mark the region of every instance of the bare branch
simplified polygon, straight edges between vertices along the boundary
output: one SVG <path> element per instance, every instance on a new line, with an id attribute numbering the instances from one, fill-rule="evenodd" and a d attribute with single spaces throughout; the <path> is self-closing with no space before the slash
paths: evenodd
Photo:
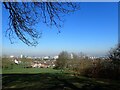
<path id="1" fill-rule="evenodd" d="M 23 42 L 29 46 L 36 46 L 38 44 L 37 40 L 39 39 L 41 35 L 40 31 L 36 30 L 34 26 L 39 22 L 43 22 L 44 23 L 48 26 L 52 27 L 53 26 L 57 27 L 58 31 L 62 25 L 63 21 L 64 21 L 62 17 L 66 14 L 76 11 L 79 7 L 78 3 L 66 2 L 3 2 L 4 5 L 7 10 L 8 10 L 9 14 L 9 27 L 6 31 L 8 35 L 11 42 L 14 35 L 15 35 Z"/>

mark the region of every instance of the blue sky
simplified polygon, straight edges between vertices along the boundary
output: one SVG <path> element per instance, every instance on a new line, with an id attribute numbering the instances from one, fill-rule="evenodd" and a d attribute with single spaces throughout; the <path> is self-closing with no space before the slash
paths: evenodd
<path id="1" fill-rule="evenodd" d="M 2 6 L 2 3 L 0 1 L 0 56 L 2 56 L 2 13 L 1 15 L 2 12 L 2 8 L 1 10 Z"/>
<path id="2" fill-rule="evenodd" d="M 117 3 L 113 2 L 115 3 L 106 2 L 108 3 L 99 3 L 101 2 L 95 3 L 92 2 L 88 3 L 82 3 L 84 2 L 80 3 L 80 10 L 73 13 L 64 17 L 65 19 L 64 25 L 61 29 L 61 33 L 59 35 L 57 29 L 53 27 L 53 28 L 46 27 L 44 24 L 39 23 L 36 27 L 36 29 L 42 31 L 42 36 L 39 40 L 39 45 L 38 45 L 35 47 L 29 47 L 16 38 L 15 43 L 13 44 L 11 44 L 8 38 L 9 37 L 5 37 L 5 30 L 7 29 L 8 25 L 8 15 L 7 11 L 3 8 L 2 9 L 2 35 L 3 37 L 2 42 L 3 46 L 2 48 L 3 54 L 10 55 L 19 55 L 21 54 L 33 56 L 57 55 L 60 52 L 64 50 L 70 52 L 74 52 L 76 53 L 83 52 L 89 55 L 100 55 L 98 56 L 104 55 L 113 47 L 117 44 L 118 38 L 118 8 Z"/>

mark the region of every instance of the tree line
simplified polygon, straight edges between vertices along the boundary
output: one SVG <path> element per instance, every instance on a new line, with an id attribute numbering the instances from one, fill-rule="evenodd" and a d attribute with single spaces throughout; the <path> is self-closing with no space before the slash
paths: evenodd
<path id="1" fill-rule="evenodd" d="M 120 45 L 118 45 L 118 46 L 110 50 L 107 57 L 108 57 L 107 59 L 103 59 L 99 58 L 95 59 L 91 59 L 86 56 L 82 55 L 81 56 L 74 53 L 72 59 L 71 56 L 67 51 L 63 51 L 59 54 L 59 58 L 56 61 L 56 65 L 55 69 L 59 69 L 66 70 L 66 69 L 72 72 L 76 75 L 78 76 L 79 75 L 88 76 L 86 77 L 101 78 L 116 79 L 120 79 L 119 75 L 120 77 Z"/>

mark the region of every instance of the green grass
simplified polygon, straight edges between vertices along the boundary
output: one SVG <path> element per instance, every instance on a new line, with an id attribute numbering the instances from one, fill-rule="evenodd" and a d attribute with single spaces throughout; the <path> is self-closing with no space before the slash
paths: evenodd
<path id="1" fill-rule="evenodd" d="M 12 89 L 17 90 L 50 90 L 120 90 L 120 81 L 114 81 L 102 79 L 89 78 L 81 76 L 75 76 L 71 73 L 69 71 L 69 73 L 65 71 L 63 72 L 60 71 L 62 70 L 57 70 L 50 68 L 21 68 L 21 66 L 14 66 L 14 68 L 12 69 L 3 69 L 2 82 L 2 84 L 3 90 L 8 90 Z"/>
<path id="2" fill-rule="evenodd" d="M 3 69 L 2 72 L 3 74 L 7 74 L 18 73 L 22 73 L 31 74 L 44 73 L 60 73 L 60 70 L 55 70 L 51 68 L 15 68 L 13 69 Z"/>
<path id="3" fill-rule="evenodd" d="M 8 68 L 6 68 L 2 69 L 2 84 L 3 90 L 12 90 L 10 89 L 19 90 L 120 90 L 120 81 L 116 81 L 105 79 L 99 79 L 91 78 L 80 76 L 74 76 L 73 73 L 66 71 L 61 72 L 61 70 L 57 70 L 50 68 L 23 68 L 24 65 L 17 65 L 13 64 L 12 67 L 10 64 Z"/>
<path id="4" fill-rule="evenodd" d="M 58 70 L 51 68 L 23 68 L 23 66 L 21 65 L 14 65 L 16 64 L 12 65 L 12 67 L 7 68 L 3 68 L 2 70 L 2 74 L 12 74 L 16 73 L 17 74 L 21 73 L 30 74 L 45 73 L 65 73 L 63 72 L 70 73 L 65 70 L 62 72 L 60 71 L 62 70 Z"/>
<path id="5" fill-rule="evenodd" d="M 3 90 L 12 90 L 10 89 L 17 90 L 120 90 L 120 83 L 117 81 L 110 81 L 98 79 L 94 79 L 80 76 L 81 77 L 76 77 L 70 74 L 60 73 L 46 73 L 26 74 L 20 73 L 22 74 L 18 73 L 20 74 L 13 73 L 15 74 L 3 74 L 2 78 L 3 82 L 2 81 L 3 85 Z"/>

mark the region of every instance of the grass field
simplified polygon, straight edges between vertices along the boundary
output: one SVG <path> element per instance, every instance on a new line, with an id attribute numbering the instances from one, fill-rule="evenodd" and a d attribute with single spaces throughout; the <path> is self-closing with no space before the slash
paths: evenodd
<path id="1" fill-rule="evenodd" d="M 2 72 L 4 74 L 11 74 L 16 73 L 17 74 L 22 73 L 31 74 L 44 73 L 60 73 L 61 71 L 60 70 L 56 70 L 51 68 L 21 68 L 15 67 L 17 68 L 9 69 L 3 69 Z"/>
<path id="2" fill-rule="evenodd" d="M 60 71 L 62 70 L 57 70 L 50 68 L 19 68 L 18 66 L 14 66 L 14 68 L 12 69 L 3 69 L 2 81 L 3 89 L 4 90 L 12 90 L 10 89 L 19 90 L 120 90 L 120 82 L 118 81 L 105 80 L 101 79 L 96 79 L 90 78 L 79 76 L 74 76 L 72 73 L 68 72 L 66 74 L 66 71 L 62 72 Z"/>
<path id="3" fill-rule="evenodd" d="M 2 70 L 2 84 L 3 90 L 37 90 L 120 90 L 120 81 L 116 81 L 105 79 L 99 79 L 91 78 L 80 76 L 76 76 L 72 73 L 70 71 L 66 70 L 63 71 L 50 68 L 24 68 L 25 65 L 24 64 L 18 65 L 12 63 L 6 59 L 4 59 L 2 65 L 4 66 Z"/>

